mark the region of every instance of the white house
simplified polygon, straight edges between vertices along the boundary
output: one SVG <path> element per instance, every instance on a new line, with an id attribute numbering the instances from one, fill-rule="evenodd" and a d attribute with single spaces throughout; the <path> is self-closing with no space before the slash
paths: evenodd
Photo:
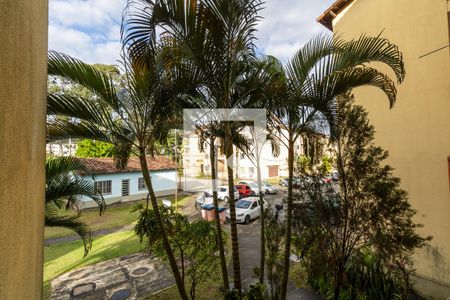
<path id="1" fill-rule="evenodd" d="M 131 201 L 145 198 L 148 192 L 142 174 L 138 157 L 130 157 L 126 168 L 122 169 L 117 169 L 112 158 L 82 158 L 87 170 L 80 174 L 84 180 L 93 181 L 96 189 L 101 192 L 107 204 L 117 202 Z M 147 157 L 147 164 L 148 164 L 154 191 L 157 196 L 171 195 L 175 193 L 176 183 L 176 164 L 168 158 L 161 156 L 155 156 L 155 158 Z M 81 199 L 83 207 L 91 207 L 96 205 L 90 198 L 85 197 Z"/>

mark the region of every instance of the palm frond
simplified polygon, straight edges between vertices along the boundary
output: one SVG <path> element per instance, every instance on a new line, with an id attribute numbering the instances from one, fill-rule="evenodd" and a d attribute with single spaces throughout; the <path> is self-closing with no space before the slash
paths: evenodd
<path id="1" fill-rule="evenodd" d="M 118 109 L 118 102 L 116 90 L 112 79 L 110 75 L 100 71 L 94 67 L 83 62 L 68 55 L 54 51 L 49 51 L 48 58 L 48 75 L 54 75 L 61 76 L 90 90 L 102 100 L 107 102 L 109 106 Z"/>
<path id="2" fill-rule="evenodd" d="M 387 38 L 381 38 L 381 32 L 378 36 L 374 37 L 363 35 L 356 39 L 340 44 L 337 48 L 336 54 L 333 58 L 334 65 L 333 70 L 340 70 L 376 62 L 380 63 L 392 69 L 399 83 L 403 82 L 405 75 L 405 69 L 403 60 L 403 56 L 397 45 L 393 44 Z"/>
<path id="3" fill-rule="evenodd" d="M 75 157 L 68 156 L 66 157 L 50 157 L 46 160 L 46 164 L 45 168 L 46 172 L 46 181 L 47 183 L 51 182 L 54 178 L 76 171 L 85 171 L 86 169 L 84 163 L 79 159 Z"/>
<path id="4" fill-rule="evenodd" d="M 68 139 L 70 138 L 75 139 L 91 139 L 105 142 L 112 143 L 110 134 L 109 136 L 106 130 L 100 128 L 96 125 L 91 123 L 83 122 L 79 123 L 75 123 L 67 120 L 56 120 L 56 121 L 47 125 L 47 143 L 51 142 Z"/>
<path id="5" fill-rule="evenodd" d="M 59 215 L 57 208 L 50 204 L 47 204 L 45 208 L 45 226 L 50 227 L 61 227 L 66 228 L 73 231 L 78 234 L 83 242 L 84 246 L 84 258 L 92 248 L 92 234 L 88 226 L 80 219 L 80 215 L 75 215 L 71 216 L 67 215 Z"/>

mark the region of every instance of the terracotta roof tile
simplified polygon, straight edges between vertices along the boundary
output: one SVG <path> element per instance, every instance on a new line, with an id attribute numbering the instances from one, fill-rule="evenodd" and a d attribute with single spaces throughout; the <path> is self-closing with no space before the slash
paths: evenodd
<path id="1" fill-rule="evenodd" d="M 130 157 L 127 164 L 126 168 L 122 169 L 117 169 L 114 162 L 113 158 L 81 158 L 87 169 L 87 172 L 80 172 L 81 175 L 90 174 L 109 174 L 114 173 L 137 172 L 141 172 L 140 162 L 138 157 Z M 155 156 L 154 158 L 147 156 L 147 163 L 150 171 L 163 170 L 173 170 L 177 168 L 175 162 L 168 158 L 163 156 Z"/>

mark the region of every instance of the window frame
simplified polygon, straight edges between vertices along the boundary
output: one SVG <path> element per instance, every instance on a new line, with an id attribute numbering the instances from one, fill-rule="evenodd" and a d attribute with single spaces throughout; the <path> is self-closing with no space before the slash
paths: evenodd
<path id="1" fill-rule="evenodd" d="M 112 180 L 102 180 L 98 181 L 95 181 L 94 184 L 95 192 L 102 195 L 108 195 L 112 194 Z M 107 190 L 105 193 L 104 190 Z M 109 193 L 108 191 L 109 189 Z"/>
<path id="2" fill-rule="evenodd" d="M 138 191 L 147 190 L 147 189 L 144 178 L 143 177 L 139 177 L 138 180 Z M 141 187 L 141 183 L 143 183 L 143 187 Z"/>

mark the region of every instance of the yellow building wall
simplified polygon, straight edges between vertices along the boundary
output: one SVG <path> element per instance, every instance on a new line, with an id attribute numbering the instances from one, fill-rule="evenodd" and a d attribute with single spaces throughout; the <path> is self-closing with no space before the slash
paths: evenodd
<path id="1" fill-rule="evenodd" d="M 45 129 L 46 113 L 47 65 L 48 0 L 17 1 L 13 0 L 0 0 L 0 7 L 0 209 L 0 300 L 27 300 L 42 299 L 45 180 L 45 147 L 46 133 Z"/>
<path id="2" fill-rule="evenodd" d="M 355 90 L 356 100 L 368 110 L 370 120 L 376 130 L 376 143 L 390 152 L 389 164 L 395 168 L 395 175 L 401 178 L 403 188 L 408 191 L 411 204 L 418 211 L 416 221 L 425 225 L 420 232 L 425 236 L 430 235 L 434 236 L 429 246 L 416 252 L 415 265 L 418 275 L 444 285 L 450 285 L 450 191 L 447 158 L 450 154 L 450 49 L 446 48 L 422 58 L 420 56 L 449 44 L 449 29 L 447 13 L 450 2 L 444 0 L 357 0 L 334 19 L 333 30 L 335 34 L 340 34 L 345 39 L 358 38 L 361 34 L 376 35 L 383 31 L 382 36 L 399 46 L 403 53 L 406 71 L 406 78 L 403 84 L 399 86 L 397 102 L 391 111 L 387 99 L 383 93 L 373 88 L 366 87 Z"/>

